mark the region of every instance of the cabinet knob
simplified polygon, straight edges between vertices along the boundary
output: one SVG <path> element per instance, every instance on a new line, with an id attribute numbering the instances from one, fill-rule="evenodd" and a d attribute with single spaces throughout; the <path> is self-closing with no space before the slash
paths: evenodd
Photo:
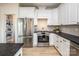
<path id="1" fill-rule="evenodd" d="M 61 40 L 60 42 L 62 42 Z"/>
<path id="2" fill-rule="evenodd" d="M 65 42 L 66 42 L 66 40 L 62 40 Z"/>
<path id="3" fill-rule="evenodd" d="M 58 42 L 57 40 L 56 42 Z"/>

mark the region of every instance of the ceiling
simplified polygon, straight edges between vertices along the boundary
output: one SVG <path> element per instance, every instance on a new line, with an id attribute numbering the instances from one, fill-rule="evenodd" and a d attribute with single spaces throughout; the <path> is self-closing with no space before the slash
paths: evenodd
<path id="1" fill-rule="evenodd" d="M 19 6 L 24 7 L 38 7 L 36 8 L 42 7 L 51 8 L 55 8 L 59 6 L 61 4 L 59 3 L 20 3 Z"/>

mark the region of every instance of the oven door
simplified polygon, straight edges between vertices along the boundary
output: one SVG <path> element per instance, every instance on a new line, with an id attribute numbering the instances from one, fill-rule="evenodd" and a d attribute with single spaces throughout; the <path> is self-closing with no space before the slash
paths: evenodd
<path id="1" fill-rule="evenodd" d="M 48 36 L 42 35 L 44 36 L 38 36 L 38 42 L 49 42 L 49 36 Z"/>

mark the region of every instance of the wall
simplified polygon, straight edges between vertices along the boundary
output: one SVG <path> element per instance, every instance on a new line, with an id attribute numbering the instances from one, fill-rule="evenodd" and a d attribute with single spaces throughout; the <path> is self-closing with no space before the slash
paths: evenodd
<path id="1" fill-rule="evenodd" d="M 18 15 L 18 11 L 19 7 L 17 3 L 10 3 L 12 4 L 8 3 L 0 3 L 0 16 L 1 16 L 0 20 L 1 18 L 0 22 L 3 22 L 1 23 L 0 24 L 1 25 L 3 26 L 0 27 L 2 30 L 1 29 L 2 34 L 1 32 L 1 37 L 0 38 L 1 38 L 3 43 L 5 43 L 6 38 L 5 37 L 5 25 L 6 15 L 8 14 L 12 14 L 14 18 L 13 23 L 15 34 L 15 38 L 17 41 L 17 21 L 18 17 L 17 19 Z"/>
<path id="2" fill-rule="evenodd" d="M 62 26 L 61 28 L 62 32 L 67 33 L 74 35 L 79 36 L 79 26 Z"/>

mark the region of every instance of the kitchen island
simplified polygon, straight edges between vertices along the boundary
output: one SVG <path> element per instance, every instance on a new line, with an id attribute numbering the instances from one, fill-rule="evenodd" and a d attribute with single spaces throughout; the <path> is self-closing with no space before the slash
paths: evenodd
<path id="1" fill-rule="evenodd" d="M 22 54 L 22 49 L 23 43 L 0 43 L 0 56 L 21 56 Z"/>

